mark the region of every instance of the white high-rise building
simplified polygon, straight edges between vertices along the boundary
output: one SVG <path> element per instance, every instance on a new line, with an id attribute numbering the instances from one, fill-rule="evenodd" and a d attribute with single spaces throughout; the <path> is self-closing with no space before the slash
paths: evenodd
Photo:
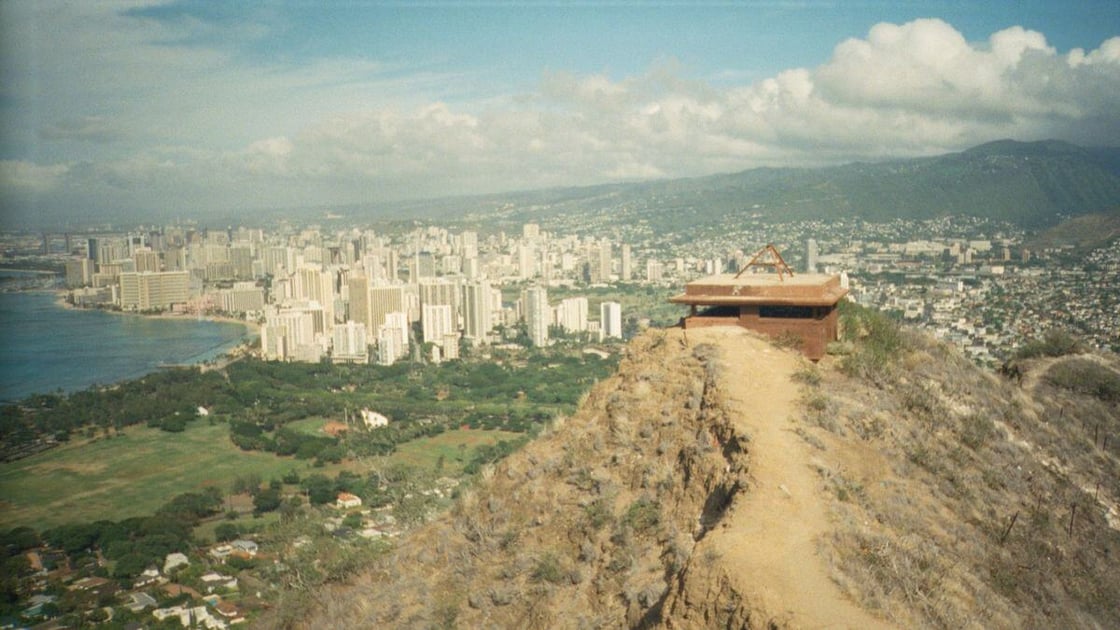
<path id="1" fill-rule="evenodd" d="M 460 288 L 458 282 L 453 282 L 445 278 L 437 278 L 439 279 L 423 280 L 418 284 L 421 305 L 446 305 L 451 307 L 453 315 L 458 312 L 460 303 Z"/>
<path id="2" fill-rule="evenodd" d="M 177 271 L 173 272 L 123 272 L 119 274 L 120 292 L 120 305 L 123 310 L 136 310 L 143 311 L 168 309 L 173 305 L 188 302 L 190 292 L 190 273 L 186 271 Z"/>
<path id="3" fill-rule="evenodd" d="M 463 293 L 463 302 L 464 336 L 470 339 L 477 344 L 485 341 L 492 328 L 491 287 L 488 282 L 484 281 L 465 285 Z"/>
<path id="4" fill-rule="evenodd" d="M 369 288 L 369 309 L 367 330 L 377 330 L 386 323 L 388 314 L 395 312 L 405 312 L 406 307 L 402 285 L 394 285 L 376 284 Z"/>
<path id="5" fill-rule="evenodd" d="M 622 338 L 621 304 L 615 302 L 603 302 L 600 307 L 600 340 L 608 338 Z"/>
<path id="6" fill-rule="evenodd" d="M 296 299 L 314 301 L 319 303 L 323 308 L 327 322 L 334 323 L 334 305 L 336 294 L 334 289 L 333 274 L 314 265 L 306 265 L 300 267 L 293 276 L 293 294 Z"/>
<path id="7" fill-rule="evenodd" d="M 338 363 L 367 363 L 369 357 L 365 325 L 352 321 L 334 326 L 332 337 L 333 344 L 332 361 Z"/>
<path id="8" fill-rule="evenodd" d="M 588 328 L 588 300 L 584 297 L 575 297 L 562 300 L 556 311 L 556 323 L 569 332 L 585 332 Z"/>
<path id="9" fill-rule="evenodd" d="M 278 360 L 282 361 L 287 360 L 289 356 L 287 331 L 285 325 L 275 324 L 265 324 L 261 329 L 261 343 L 262 359 L 267 361 Z"/>
<path id="10" fill-rule="evenodd" d="M 816 273 L 818 264 L 818 258 L 819 254 L 818 245 L 815 239 L 810 238 L 807 242 L 806 253 L 806 273 Z"/>
<path id="11" fill-rule="evenodd" d="M 264 307 L 264 290 L 253 282 L 235 282 L 232 288 L 218 291 L 219 299 L 222 310 L 229 313 L 240 313 L 261 311 Z"/>
<path id="12" fill-rule="evenodd" d="M 410 328 L 408 314 L 402 311 L 388 313 L 385 318 L 385 326 L 391 329 L 398 331 L 400 338 L 403 351 L 407 351 L 410 346 L 410 337 L 409 330 Z"/>
<path id="13" fill-rule="evenodd" d="M 632 279 L 633 273 L 632 254 L 630 244 L 623 244 L 621 248 L 621 257 L 620 280 L 624 282 Z"/>
<path id="14" fill-rule="evenodd" d="M 541 287 L 533 287 L 526 290 L 523 294 L 523 311 L 527 326 L 528 336 L 534 346 L 546 346 L 549 338 L 549 327 L 551 323 L 551 311 L 548 301 L 547 290 Z"/>
<path id="15" fill-rule="evenodd" d="M 445 304 L 422 304 L 421 324 L 424 342 L 442 344 L 444 336 L 454 331 L 452 320 L 452 307 Z"/>
<path id="16" fill-rule="evenodd" d="M 384 325 L 380 327 L 377 340 L 377 360 L 379 365 L 391 365 L 404 354 L 406 345 L 403 342 L 400 329 L 394 326 Z"/>

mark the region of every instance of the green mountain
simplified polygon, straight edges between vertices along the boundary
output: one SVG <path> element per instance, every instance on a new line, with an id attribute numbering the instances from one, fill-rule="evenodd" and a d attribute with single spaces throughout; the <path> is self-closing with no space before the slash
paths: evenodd
<path id="1" fill-rule="evenodd" d="M 1033 228 L 1052 226 L 1067 218 L 1090 214 L 1120 214 L 1120 148 L 1087 149 L 1060 141 L 1022 142 L 1006 140 L 981 145 L 965 151 L 927 158 L 904 159 L 820 168 L 764 168 L 704 177 L 545 190 L 397 204 L 377 209 L 392 216 L 515 222 L 558 220 L 575 222 L 609 213 L 613 221 L 644 221 L 654 228 L 667 230 L 720 225 L 731 214 L 747 214 L 767 220 L 820 219 L 841 216 L 880 221 L 894 219 L 928 219 L 951 215 L 968 215 L 1002 220 Z M 363 214 L 355 207 L 346 214 Z"/>

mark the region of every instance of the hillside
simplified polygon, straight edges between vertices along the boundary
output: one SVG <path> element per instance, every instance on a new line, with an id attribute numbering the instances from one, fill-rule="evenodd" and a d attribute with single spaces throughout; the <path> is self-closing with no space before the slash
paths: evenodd
<path id="1" fill-rule="evenodd" d="M 1014 381 L 981 372 L 948 347 L 897 329 L 874 315 L 858 312 L 848 317 L 846 353 L 815 366 L 740 330 L 652 331 L 632 342 L 615 376 L 598 384 L 575 415 L 485 473 L 448 514 L 402 538 L 391 554 L 350 582 L 312 593 L 313 602 L 294 597 L 259 624 L 305 627 L 691 628 L 814 627 L 1117 627 L 1120 623 L 1120 531 L 1120 435 L 1120 365 L 1115 357 L 1079 356 L 1033 359 L 1018 365 Z"/>
<path id="2" fill-rule="evenodd" d="M 771 221 L 826 220 L 832 217 L 859 217 L 876 222 L 897 219 L 930 219 L 952 215 L 967 215 L 1005 221 L 1031 229 L 1055 225 L 1065 218 L 1095 213 L 1114 214 L 1120 211 L 1120 151 L 1114 148 L 1087 149 L 1059 141 L 1021 142 L 1006 140 L 984 144 L 959 153 L 814 168 L 759 168 L 733 173 L 700 177 L 542 190 L 364 206 L 358 205 L 335 209 L 340 215 L 412 221 L 418 217 L 515 226 L 532 221 L 544 224 L 597 225 L 605 212 L 618 224 L 642 224 L 656 233 L 703 230 L 726 224 L 731 219 L 750 215 Z"/>

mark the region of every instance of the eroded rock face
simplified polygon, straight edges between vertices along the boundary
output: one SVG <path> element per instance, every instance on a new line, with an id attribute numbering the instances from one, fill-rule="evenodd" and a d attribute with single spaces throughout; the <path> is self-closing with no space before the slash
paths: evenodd
<path id="1" fill-rule="evenodd" d="M 423 627 L 452 621 L 460 627 L 611 627 L 748 628 L 748 615 L 717 563 L 693 556 L 695 545 L 717 524 L 736 493 L 747 487 L 747 439 L 733 429 L 717 384 L 716 348 L 688 345 L 679 331 L 652 331 L 631 343 L 616 375 L 596 386 L 575 416 L 557 423 L 553 430 L 496 466 L 445 516 L 408 536 L 390 556 L 352 585 L 320 593 L 320 616 L 306 621 L 306 627 Z"/>

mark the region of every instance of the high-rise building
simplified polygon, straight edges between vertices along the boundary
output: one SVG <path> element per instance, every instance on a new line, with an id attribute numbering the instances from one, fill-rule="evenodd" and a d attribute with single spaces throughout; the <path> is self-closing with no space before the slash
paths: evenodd
<path id="1" fill-rule="evenodd" d="M 190 281 L 190 272 L 182 271 L 180 272 L 123 272 L 119 274 L 120 292 L 120 305 L 122 309 L 144 311 L 169 309 L 174 304 L 186 303 L 189 299 Z"/>
<path id="2" fill-rule="evenodd" d="M 817 243 L 815 239 L 811 238 L 807 240 L 806 251 L 806 273 L 816 273 L 817 269 L 819 252 Z"/>
<path id="3" fill-rule="evenodd" d="M 461 336 L 458 332 L 452 332 L 444 335 L 440 346 L 442 350 L 442 355 L 444 359 L 449 360 L 460 359 L 459 344 Z"/>
<path id="4" fill-rule="evenodd" d="M 348 321 L 334 327 L 332 335 L 333 348 L 331 360 L 337 363 L 367 363 L 369 358 L 365 325 L 356 322 Z"/>
<path id="5" fill-rule="evenodd" d="M 546 346 L 549 338 L 549 327 L 551 323 L 551 311 L 548 301 L 547 290 L 541 287 L 532 287 L 525 290 L 522 297 L 524 318 L 526 322 L 529 339 L 534 346 Z"/>
<path id="6" fill-rule="evenodd" d="M 314 301 L 322 306 L 327 322 L 334 323 L 334 306 L 336 294 L 334 287 L 334 278 L 331 272 L 323 270 L 315 265 L 305 265 L 299 267 L 293 277 L 293 295 L 295 299 Z"/>
<path id="7" fill-rule="evenodd" d="M 418 286 L 420 301 L 421 305 L 446 305 L 451 307 L 453 316 L 459 311 L 460 301 L 460 288 L 458 282 L 453 282 L 445 278 L 432 278 L 421 281 Z"/>
<path id="8" fill-rule="evenodd" d="M 522 243 L 517 246 L 518 266 L 518 274 L 521 279 L 530 279 L 538 274 L 536 249 L 531 243 Z"/>
<path id="9" fill-rule="evenodd" d="M 251 246 L 247 244 L 240 244 L 229 247 L 229 261 L 232 266 L 233 276 L 238 279 L 249 279 L 253 277 L 253 254 Z"/>
<path id="10" fill-rule="evenodd" d="M 91 283 L 93 278 L 95 265 L 94 261 L 88 258 L 77 258 L 66 261 L 65 265 L 66 273 L 66 285 L 71 288 L 85 286 Z"/>
<path id="11" fill-rule="evenodd" d="M 391 365 L 404 354 L 406 347 L 403 340 L 401 330 L 394 326 L 384 325 L 379 328 L 377 340 L 377 360 L 379 365 Z"/>
<path id="12" fill-rule="evenodd" d="M 442 343 L 444 335 L 455 331 L 451 306 L 444 304 L 422 304 L 421 326 L 424 343 Z"/>
<path id="13" fill-rule="evenodd" d="M 220 305 L 223 311 L 230 313 L 256 312 L 264 309 L 264 289 L 251 282 L 235 282 L 232 288 L 219 291 Z"/>
<path id="14" fill-rule="evenodd" d="M 632 262 L 632 254 L 630 244 L 623 244 L 621 248 L 621 257 L 620 280 L 624 282 L 631 280 L 633 275 Z"/>
<path id="15" fill-rule="evenodd" d="M 596 252 L 596 256 L 593 262 L 593 282 L 605 283 L 610 281 L 612 266 L 612 243 L 608 240 L 603 238 L 598 245 Z"/>
<path id="16" fill-rule="evenodd" d="M 465 285 L 463 293 L 463 307 L 464 335 L 475 343 L 483 343 L 493 327 L 490 302 L 491 298 L 491 288 L 488 282 L 483 281 Z"/>
<path id="17" fill-rule="evenodd" d="M 612 338 L 622 339 L 621 305 L 616 302 L 605 302 L 600 305 L 600 333 L 601 339 Z"/>
<path id="18" fill-rule="evenodd" d="M 262 358 L 267 361 L 276 360 L 282 361 L 289 359 L 287 328 L 282 324 L 266 324 L 261 329 L 261 344 Z"/>
<path id="19" fill-rule="evenodd" d="M 586 297 L 576 297 L 572 298 L 566 298 L 562 300 L 556 311 L 556 323 L 568 332 L 585 332 L 588 328 L 588 301 Z"/>
<path id="20" fill-rule="evenodd" d="M 369 281 L 366 275 L 356 274 L 350 276 L 347 281 L 348 303 L 348 313 L 349 319 L 358 323 L 365 327 L 367 334 L 371 336 L 376 329 L 371 321 L 370 312 L 370 304 Z"/>
<path id="21" fill-rule="evenodd" d="M 399 335 L 402 351 L 402 353 L 408 350 L 410 346 L 409 321 L 407 314 L 402 311 L 388 313 L 385 317 L 385 326 L 396 331 Z"/>

